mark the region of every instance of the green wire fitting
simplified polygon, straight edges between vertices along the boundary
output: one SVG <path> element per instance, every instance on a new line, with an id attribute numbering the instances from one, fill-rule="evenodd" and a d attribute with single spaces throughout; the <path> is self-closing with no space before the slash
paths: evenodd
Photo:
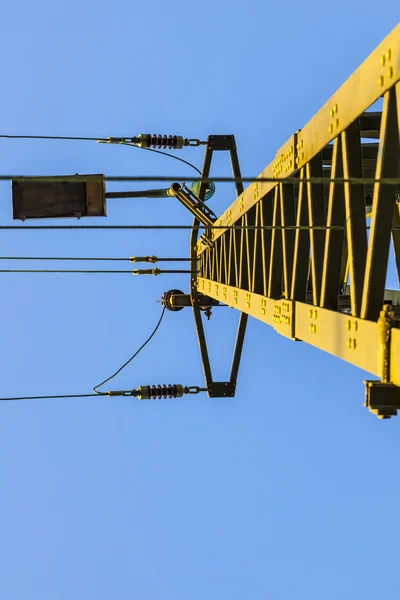
<path id="1" fill-rule="evenodd" d="M 156 276 L 160 274 L 160 269 L 156 268 L 152 269 L 135 269 L 131 272 L 135 275 L 154 275 Z"/>
<path id="2" fill-rule="evenodd" d="M 145 262 L 154 263 L 158 262 L 158 258 L 155 256 L 147 256 L 143 257 L 133 256 L 128 260 L 132 263 L 141 262 Z"/>

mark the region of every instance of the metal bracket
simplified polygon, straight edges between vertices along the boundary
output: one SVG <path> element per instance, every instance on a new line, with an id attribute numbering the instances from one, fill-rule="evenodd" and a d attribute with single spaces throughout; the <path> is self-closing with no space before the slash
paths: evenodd
<path id="1" fill-rule="evenodd" d="M 366 389 L 366 393 L 365 406 L 380 419 L 387 419 L 397 415 L 398 410 L 400 410 L 400 388 L 392 384 L 375 381 L 365 381 Z"/>
<path id="2" fill-rule="evenodd" d="M 208 394 L 210 398 L 234 397 L 235 393 L 235 384 L 228 382 L 212 382 L 208 387 Z"/>
<path id="3" fill-rule="evenodd" d="M 191 298 L 202 363 L 209 397 L 234 397 L 237 378 L 244 341 L 248 317 L 246 313 L 241 313 L 233 356 L 229 382 L 213 382 L 211 368 L 199 302 L 202 296 L 198 291 L 196 285 L 196 277 L 191 276 Z M 243 192 L 243 186 L 234 135 L 212 135 L 208 137 L 201 176 L 203 180 L 209 178 L 211 162 L 214 151 L 229 151 L 233 177 L 235 178 L 235 185 L 237 197 Z M 190 243 L 190 249 L 193 270 L 197 264 L 197 244 L 200 220 L 196 215 L 194 220 Z M 204 181 L 200 186 L 198 195 L 200 202 L 204 202 L 207 185 Z"/>
<path id="4" fill-rule="evenodd" d="M 207 140 L 207 144 L 210 149 L 217 151 L 229 151 L 236 148 L 235 139 L 234 135 L 210 135 Z"/>

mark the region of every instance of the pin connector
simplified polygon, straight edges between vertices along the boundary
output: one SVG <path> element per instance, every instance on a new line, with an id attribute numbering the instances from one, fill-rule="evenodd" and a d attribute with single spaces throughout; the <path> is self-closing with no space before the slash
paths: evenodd
<path id="1" fill-rule="evenodd" d="M 155 256 L 146 256 L 142 257 L 138 256 L 133 256 L 128 260 L 132 263 L 141 262 L 155 263 L 158 262 L 158 258 Z"/>
<path id="2" fill-rule="evenodd" d="M 156 268 L 152 269 L 135 269 L 131 272 L 135 275 L 154 275 L 156 276 L 160 274 L 160 269 Z"/>

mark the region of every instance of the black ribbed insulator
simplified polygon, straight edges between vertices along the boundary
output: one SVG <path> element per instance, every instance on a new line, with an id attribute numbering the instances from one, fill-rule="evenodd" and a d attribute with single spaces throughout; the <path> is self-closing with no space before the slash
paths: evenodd
<path id="1" fill-rule="evenodd" d="M 150 396 L 152 399 L 156 399 L 177 397 L 177 386 L 169 384 L 167 385 L 154 385 L 150 386 Z"/>
<path id="2" fill-rule="evenodd" d="M 170 136 L 157 134 L 152 135 L 148 134 L 148 147 L 156 148 L 161 149 L 161 148 L 166 149 L 176 149 L 178 145 L 178 137 L 169 135 Z"/>

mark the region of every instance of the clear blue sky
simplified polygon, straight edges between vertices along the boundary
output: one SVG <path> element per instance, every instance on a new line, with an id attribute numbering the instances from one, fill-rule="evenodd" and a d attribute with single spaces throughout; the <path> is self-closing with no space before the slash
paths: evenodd
<path id="1" fill-rule="evenodd" d="M 134 599 L 147 600 L 354 600 L 399 599 L 398 551 L 399 543 L 399 419 L 381 423 L 362 407 L 364 373 L 303 344 L 293 344 L 259 322 L 250 321 L 236 399 L 213 400 L 200 396 L 169 402 L 142 403 L 128 398 L 2 403 L 0 409 L 0 598 L 7 600 Z M 398 2 L 388 0 L 384 6 L 358 1 L 293 3 L 202 1 L 29 2 L 3 2 L 0 44 L 3 86 L 0 99 L 1 133 L 105 136 L 165 133 L 204 138 L 210 133 L 235 133 L 244 175 L 256 174 L 271 161 L 277 148 L 318 109 L 398 21 Z M 172 287 L 189 288 L 185 277 L 136 278 L 129 276 L 1 276 L 1 395 L 91 392 L 92 386 L 113 372 L 143 342 L 159 318 L 161 293 Z M 0 140 L 1 173 L 46 174 L 95 173 L 136 175 L 192 173 L 171 160 L 134 149 L 83 143 L 20 142 Z M 0 233 L 0 255 L 129 256 L 133 254 L 187 255 L 188 233 L 83 232 Z M 202 384 L 202 373 L 191 312 L 168 313 L 154 343 L 115 381 L 115 389 L 175 381 L 190 385 Z M 109 224 L 158 223 L 191 223 L 188 213 L 171 201 L 109 201 Z M 227 377 L 238 314 L 222 308 L 207 325 L 216 379 Z M 8 183 L 1 185 L 0 223 L 11 224 L 11 195 Z M 211 204 L 220 213 L 235 197 L 228 184 L 220 187 Z M 200 166 L 203 152 L 194 148 L 179 154 Z M 215 162 L 214 175 L 228 174 L 227 157 Z M 136 188 L 122 183 L 107 189 Z"/>

